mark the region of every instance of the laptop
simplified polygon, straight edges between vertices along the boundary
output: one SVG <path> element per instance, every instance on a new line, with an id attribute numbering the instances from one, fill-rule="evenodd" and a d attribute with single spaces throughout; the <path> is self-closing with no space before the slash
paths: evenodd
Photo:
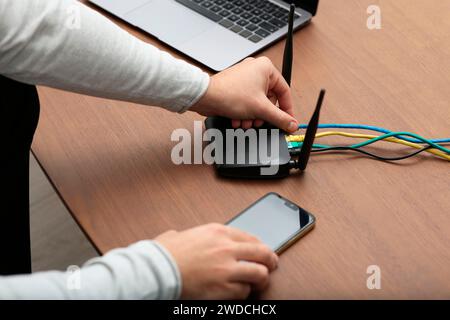
<path id="1" fill-rule="evenodd" d="M 271 0 L 88 0 L 91 2 L 134 26 L 154 36 L 163 42 L 213 70 L 220 71 L 225 69 L 271 44 L 286 35 L 288 29 L 287 24 L 290 3 L 294 2 L 297 6 L 294 24 L 295 30 L 306 25 L 316 13 L 319 0 L 301 0 L 293 1 Z"/>

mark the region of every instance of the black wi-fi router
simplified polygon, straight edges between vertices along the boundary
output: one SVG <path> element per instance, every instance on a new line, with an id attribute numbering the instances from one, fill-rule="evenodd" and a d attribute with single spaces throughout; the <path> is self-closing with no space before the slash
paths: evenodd
<path id="1" fill-rule="evenodd" d="M 250 145 L 251 139 L 247 138 L 239 140 L 237 136 L 242 135 L 246 130 L 233 128 L 230 119 L 219 117 L 210 117 L 205 120 L 205 125 L 206 129 L 215 129 L 221 132 L 222 142 L 217 144 L 213 135 L 210 143 L 215 143 L 216 151 L 213 156 L 217 159 L 218 152 L 221 152 L 221 161 L 216 161 L 215 166 L 219 175 L 232 178 L 263 179 L 274 179 L 287 177 L 290 173 L 291 169 L 305 170 L 307 165 L 319 123 L 319 118 L 321 106 L 325 95 L 325 90 L 322 89 L 319 96 L 315 110 L 310 120 L 298 159 L 293 159 L 289 151 L 286 139 L 286 132 L 279 130 L 274 126 L 267 124 L 257 129 L 252 128 L 247 130 L 254 130 L 256 133 L 256 139 L 257 143 Z M 290 84 L 292 68 L 293 44 L 293 24 L 295 9 L 295 5 L 291 3 L 289 18 L 289 26 L 284 53 L 282 73 L 288 84 Z M 271 150 L 273 140 L 278 140 L 278 150 Z M 264 152 L 260 152 L 263 146 L 265 146 Z M 221 150 L 216 149 L 221 146 Z M 264 155 L 262 159 L 260 155 Z"/>

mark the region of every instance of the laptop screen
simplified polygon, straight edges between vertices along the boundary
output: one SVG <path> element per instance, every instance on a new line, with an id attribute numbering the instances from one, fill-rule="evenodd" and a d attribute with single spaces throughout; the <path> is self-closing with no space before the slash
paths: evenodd
<path id="1" fill-rule="evenodd" d="M 289 3 L 293 3 L 297 6 L 304 10 L 310 12 L 314 17 L 316 13 L 319 1 L 319 0 L 285 0 L 283 1 Z"/>

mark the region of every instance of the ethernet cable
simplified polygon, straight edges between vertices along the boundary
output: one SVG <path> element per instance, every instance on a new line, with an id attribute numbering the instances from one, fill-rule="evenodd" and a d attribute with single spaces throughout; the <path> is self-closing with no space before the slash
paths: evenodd
<path id="1" fill-rule="evenodd" d="M 379 127 L 367 125 L 353 124 L 337 124 L 332 123 L 328 124 L 319 124 L 318 128 L 321 129 L 356 129 L 373 131 L 383 133 L 385 134 L 393 132 L 392 131 Z M 443 139 L 430 139 L 429 141 L 436 143 L 450 143 L 450 138 Z M 409 137 L 401 137 L 397 136 L 397 137 L 409 142 L 418 143 L 422 143 L 420 140 L 408 138 Z M 298 129 L 307 129 L 307 124 L 300 124 Z"/>
<path id="2" fill-rule="evenodd" d="M 364 142 L 343 147 L 344 146 L 335 147 L 326 145 L 314 144 L 313 147 L 314 148 L 313 152 L 345 150 L 355 151 L 366 154 L 381 160 L 387 160 L 391 161 L 396 160 L 401 160 L 418 154 L 424 151 L 431 153 L 444 159 L 450 161 L 450 150 L 438 144 L 439 143 L 446 143 L 447 140 L 450 141 L 450 139 L 439 139 L 429 140 L 415 134 L 407 132 L 390 132 L 380 136 L 369 135 L 365 134 L 356 134 L 344 132 L 336 132 L 324 132 L 316 134 L 316 138 L 334 135 L 344 136 L 354 138 L 363 138 L 368 140 Z M 381 157 L 360 149 L 360 148 L 381 140 L 401 144 L 418 149 L 419 151 L 407 156 L 391 158 Z M 293 135 L 285 137 L 289 147 L 293 153 L 300 147 L 304 137 L 303 135 Z M 430 145 L 424 148 L 423 143 Z M 376 127 L 374 128 L 388 131 L 388 130 Z M 415 143 L 409 141 L 416 141 L 419 143 Z M 367 130 L 368 126 L 363 126 Z M 351 127 L 355 125 L 347 125 Z"/>

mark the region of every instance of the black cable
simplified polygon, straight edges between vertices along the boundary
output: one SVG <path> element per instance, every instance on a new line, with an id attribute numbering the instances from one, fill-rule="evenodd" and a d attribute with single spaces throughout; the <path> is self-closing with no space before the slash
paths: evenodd
<path id="1" fill-rule="evenodd" d="M 398 161 L 406 159 L 417 155 L 427 150 L 433 148 L 430 146 L 428 146 L 421 149 L 413 153 L 404 156 L 394 157 L 383 157 L 369 152 L 358 148 L 355 148 L 339 146 L 337 147 L 333 147 L 317 149 L 312 150 L 311 152 L 315 152 L 315 153 L 319 152 L 334 151 L 355 151 L 382 161 Z"/>
<path id="2" fill-rule="evenodd" d="M 404 156 L 394 157 L 383 157 L 361 149 L 349 147 L 342 146 L 338 146 L 336 147 L 332 147 L 316 149 L 311 150 L 311 152 L 315 153 L 331 151 L 351 151 L 358 152 L 376 159 L 382 161 L 398 161 L 406 159 L 417 155 L 427 150 L 433 148 L 430 146 L 428 146 L 421 149 L 413 153 Z M 290 154 L 294 156 L 296 155 L 300 152 L 293 152 Z M 294 165 L 294 161 L 292 165 L 293 167 Z"/>

